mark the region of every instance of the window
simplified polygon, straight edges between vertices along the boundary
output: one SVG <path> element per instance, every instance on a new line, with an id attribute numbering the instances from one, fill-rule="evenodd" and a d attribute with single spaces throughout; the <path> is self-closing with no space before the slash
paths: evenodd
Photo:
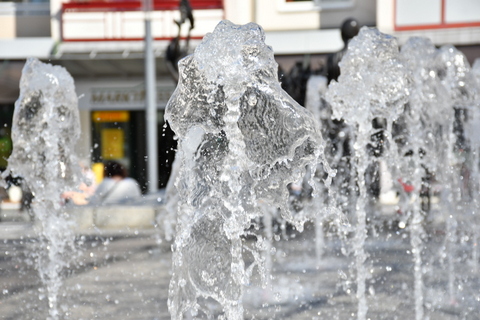
<path id="1" fill-rule="evenodd" d="M 353 6 L 355 0 L 313 0 L 317 6 L 318 6 L 322 9 L 328 9 L 347 8 Z"/>
<path id="2" fill-rule="evenodd" d="M 353 6 L 356 0 L 277 0 L 279 4 L 280 11 L 306 11 L 331 9 L 335 9 L 348 8 Z"/>
<path id="3" fill-rule="evenodd" d="M 277 8 L 282 12 L 292 12 L 313 11 L 318 11 L 319 9 L 318 5 L 316 4 L 314 0 L 277 0 Z"/>

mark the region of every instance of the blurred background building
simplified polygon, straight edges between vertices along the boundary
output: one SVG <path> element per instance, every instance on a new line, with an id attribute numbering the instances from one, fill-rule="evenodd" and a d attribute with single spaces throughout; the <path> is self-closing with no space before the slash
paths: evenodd
<path id="1" fill-rule="evenodd" d="M 145 40 L 145 8 L 142 0 L 25 0 L 0 2 L 0 170 L 5 168 L 8 155 L 12 147 L 9 141 L 14 104 L 19 94 L 19 80 L 26 57 L 36 57 L 46 62 L 65 67 L 75 79 L 81 116 L 82 136 L 78 148 L 81 157 L 95 163 L 107 160 L 119 160 L 129 168 L 130 175 L 139 181 L 146 191 L 146 149 L 144 52 Z M 343 48 L 339 27 L 346 18 L 353 17 L 362 25 L 376 27 L 381 31 L 398 37 L 401 43 L 411 36 L 429 37 L 436 45 L 452 44 L 464 52 L 471 64 L 480 54 L 480 0 L 338 0 L 190 0 L 196 27 L 192 30 L 189 48 L 193 50 L 207 32 L 211 32 L 220 20 L 227 19 L 240 25 L 253 21 L 261 25 L 266 33 L 266 43 L 272 46 L 282 72 L 287 75 L 295 65 L 322 73 L 328 54 Z M 153 48 L 156 61 L 156 103 L 158 119 L 158 184 L 161 189 L 167 183 L 174 154 L 175 143 L 172 132 L 165 125 L 163 118 L 165 106 L 176 85 L 166 65 L 165 57 L 167 48 L 179 31 L 174 21 L 180 19 L 179 0 L 153 0 L 152 26 Z M 187 37 L 188 27 L 183 26 L 181 35 L 183 40 Z"/>

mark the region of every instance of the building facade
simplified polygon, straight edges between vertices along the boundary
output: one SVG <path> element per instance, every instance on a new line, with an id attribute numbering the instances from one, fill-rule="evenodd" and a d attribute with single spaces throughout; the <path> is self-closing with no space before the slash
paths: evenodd
<path id="1" fill-rule="evenodd" d="M 179 27 L 173 22 L 180 19 L 180 0 L 152 0 L 153 11 L 148 13 L 143 0 L 119 0 L 113 1 L 91 0 L 25 0 L 18 2 L 0 2 L 0 126 L 0 169 L 6 165 L 5 158 L 12 146 L 8 142 L 14 103 L 18 96 L 18 85 L 25 58 L 32 56 L 53 64 L 64 66 L 74 77 L 79 100 L 82 134 L 78 147 L 79 156 L 95 163 L 110 159 L 119 160 L 127 166 L 131 175 L 145 187 L 147 181 L 145 111 L 145 68 L 144 57 L 145 17 L 151 14 L 153 43 L 156 66 L 156 96 L 159 164 L 159 186 L 163 187 L 167 184 L 175 146 L 173 134 L 165 124 L 163 118 L 165 106 L 175 87 L 167 57 L 167 48 L 179 34 Z M 361 25 L 376 26 L 380 31 L 397 36 L 403 43 L 409 36 L 427 36 L 437 45 L 453 44 L 463 51 L 471 62 L 480 56 L 480 2 L 476 0 L 305 0 L 190 0 L 195 24 L 188 39 L 189 21 L 181 25 L 179 45 L 185 50 L 193 50 L 205 34 L 213 29 L 220 20 L 227 19 L 238 24 L 256 22 L 265 29 L 267 44 L 271 45 L 281 68 L 287 73 L 298 61 L 308 62 L 309 68 L 321 70 L 327 54 L 338 51 L 343 47 L 339 27 L 346 18 L 355 17 Z"/>

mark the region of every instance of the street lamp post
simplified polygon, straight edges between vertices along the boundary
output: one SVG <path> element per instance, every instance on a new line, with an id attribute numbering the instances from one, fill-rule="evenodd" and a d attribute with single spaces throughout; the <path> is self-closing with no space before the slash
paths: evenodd
<path id="1" fill-rule="evenodd" d="M 153 6 L 153 0 L 145 0 L 145 79 L 146 101 L 146 115 L 147 137 L 147 167 L 148 193 L 155 193 L 158 189 L 158 159 L 157 136 L 157 118 L 156 95 L 156 73 L 155 58 L 153 48 L 153 40 L 152 36 L 151 25 Z"/>

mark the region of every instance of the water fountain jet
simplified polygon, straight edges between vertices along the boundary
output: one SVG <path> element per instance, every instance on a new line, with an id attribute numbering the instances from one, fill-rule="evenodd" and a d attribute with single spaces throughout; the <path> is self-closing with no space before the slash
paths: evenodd
<path id="1" fill-rule="evenodd" d="M 384 133 L 387 139 L 391 134 L 393 121 L 401 114 L 408 95 L 409 78 L 406 70 L 399 60 L 398 44 L 395 38 L 381 33 L 377 30 L 363 27 L 357 36 L 349 42 L 348 50 L 340 63 L 341 73 L 337 82 L 332 82 L 326 94 L 326 99 L 332 107 L 333 112 L 332 117 L 338 119 L 344 119 L 346 123 L 354 127 L 353 146 L 353 157 L 356 168 L 358 195 L 356 202 L 356 218 L 354 246 L 356 260 L 355 264 L 357 281 L 358 319 L 365 320 L 367 313 L 366 287 L 367 273 L 365 263 L 368 257 L 364 248 L 367 232 L 367 212 L 370 208 L 365 177 L 367 173 L 367 168 L 373 160 L 367 152 L 367 147 L 370 143 L 371 136 L 376 133 L 371 124 L 377 119 L 385 119 Z"/>
<path id="2" fill-rule="evenodd" d="M 22 177 L 32 192 L 35 198 L 32 204 L 32 210 L 40 228 L 38 241 L 33 253 L 41 280 L 45 284 L 50 318 L 54 320 L 61 318 L 57 296 L 62 283 L 62 271 L 69 267 L 75 255 L 74 235 L 71 222 L 66 214 L 60 195 L 69 188 L 74 188 L 80 183 L 81 175 L 74 148 L 76 142 L 80 135 L 80 127 L 77 97 L 75 91 L 73 79 L 64 68 L 42 63 L 36 59 L 30 57 L 23 68 L 20 83 L 20 95 L 15 104 L 12 129 L 13 150 L 8 160 L 8 169 L 2 174 L 5 178 L 9 174 Z"/>
<path id="3" fill-rule="evenodd" d="M 283 91 L 277 79 L 277 65 L 273 58 L 273 51 L 264 42 L 264 34 L 261 27 L 253 23 L 242 26 L 235 25 L 228 21 L 222 21 L 215 29 L 213 33 L 207 34 L 193 54 L 180 62 L 180 81 L 167 106 L 166 119 L 179 138 L 182 165 L 176 184 L 181 200 L 173 257 L 173 276 L 170 284 L 169 307 L 173 319 L 182 319 L 184 313 L 191 311 L 209 313 L 199 302 L 199 297 L 212 298 L 221 304 L 226 319 L 243 319 L 242 292 L 254 267 L 263 264 L 257 248 L 248 248 L 256 261 L 246 268 L 242 255 L 246 248 L 241 241 L 252 221 L 262 215 L 258 207 L 260 200 L 271 206 L 279 207 L 283 217 L 301 231 L 306 217 L 293 215 L 288 208 L 287 185 L 302 179 L 307 165 L 315 167 L 318 161 L 323 161 L 323 142 L 317 125 L 310 114 Z"/>

